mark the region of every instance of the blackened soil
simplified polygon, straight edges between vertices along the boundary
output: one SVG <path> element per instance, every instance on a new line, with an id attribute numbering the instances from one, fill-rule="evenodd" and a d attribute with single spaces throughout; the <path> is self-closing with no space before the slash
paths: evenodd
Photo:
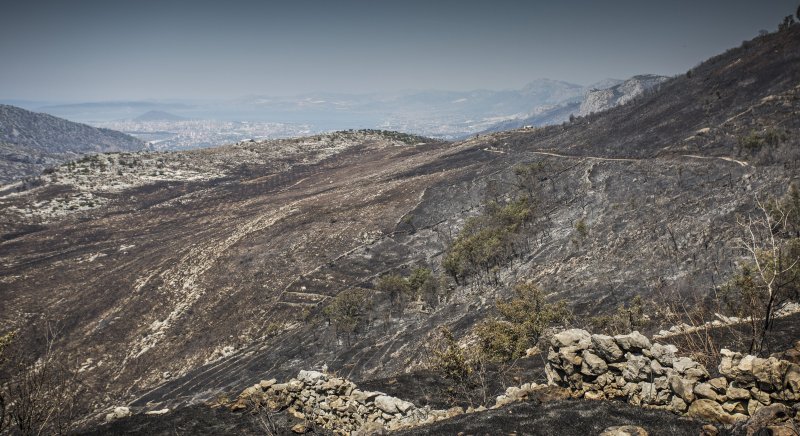
<path id="1" fill-rule="evenodd" d="M 515 404 L 499 409 L 465 415 L 431 425 L 397 433 L 401 435 L 496 435 L 500 434 L 578 436 L 597 435 L 610 426 L 633 425 L 642 427 L 652 436 L 681 435 L 698 435 L 704 423 L 680 417 L 669 412 L 643 409 L 614 401 L 561 400 L 547 403 L 528 402 Z"/>
<path id="2" fill-rule="evenodd" d="M 182 408 L 163 415 L 150 416 L 139 414 L 82 432 L 75 433 L 88 436 L 117 435 L 255 435 L 294 435 L 290 428 L 302 422 L 285 413 L 233 413 L 224 408 L 212 408 L 206 405 L 199 404 Z M 332 433 L 313 427 L 308 433 L 327 435 Z"/>

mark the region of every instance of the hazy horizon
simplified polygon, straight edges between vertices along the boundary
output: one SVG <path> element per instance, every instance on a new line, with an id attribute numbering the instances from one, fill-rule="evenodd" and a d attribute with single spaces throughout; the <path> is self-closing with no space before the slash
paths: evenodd
<path id="1" fill-rule="evenodd" d="M 141 1 L 133 3 L 90 1 L 61 2 L 50 0 L 7 4 L 0 20 L 0 57 L 5 61 L 0 73 L 0 99 L 57 102 L 202 100 L 231 99 L 247 96 L 284 96 L 323 93 L 367 94 L 422 90 L 466 91 L 518 89 L 540 77 L 584 85 L 607 78 L 624 79 L 642 73 L 669 75 L 680 74 L 700 62 L 757 35 L 759 30 L 774 30 L 782 17 L 795 12 L 797 0 L 673 2 L 653 6 L 630 0 L 601 3 L 584 1 L 566 3 L 497 1 L 491 3 L 442 1 L 432 5 L 422 1 L 382 2 L 351 0 L 337 2 L 305 1 L 285 2 L 233 1 L 222 4 L 206 1 Z"/>

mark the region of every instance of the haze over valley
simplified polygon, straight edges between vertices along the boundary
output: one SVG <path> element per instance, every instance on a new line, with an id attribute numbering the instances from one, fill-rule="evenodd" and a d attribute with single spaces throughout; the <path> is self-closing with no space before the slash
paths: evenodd
<path id="1" fill-rule="evenodd" d="M 4 5 L 0 25 L 0 101 L 0 435 L 374 435 L 510 434 L 529 435 L 798 435 L 800 423 L 800 9 L 794 1 L 676 1 L 655 6 L 633 1 L 497 2 L 259 2 L 42 0 Z"/>

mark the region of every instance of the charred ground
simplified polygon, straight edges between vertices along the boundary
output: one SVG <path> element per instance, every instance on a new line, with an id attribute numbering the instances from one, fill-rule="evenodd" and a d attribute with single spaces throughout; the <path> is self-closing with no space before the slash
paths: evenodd
<path id="1" fill-rule="evenodd" d="M 649 299 L 672 292 L 702 296 L 730 277 L 741 254 L 734 240 L 740 232 L 735 217 L 753 212 L 755 196 L 781 196 L 796 178 L 800 98 L 800 28 L 757 38 L 663 84 L 659 90 L 618 108 L 561 126 L 499 133 L 454 143 L 375 131 L 345 132 L 295 140 L 249 142 L 197 152 L 105 155 L 66 165 L 30 184 L 0 187 L 2 323 L 22 331 L 23 346 L 35 347 L 36 327 L 45 321 L 59 328 L 55 346 L 78 362 L 91 389 L 86 417 L 100 417 L 109 406 L 123 404 L 149 410 L 209 400 L 263 378 L 293 376 L 299 368 L 323 367 L 358 381 L 390 378 L 424 366 L 428 339 L 443 325 L 462 335 L 492 312 L 495 299 L 506 296 L 519 279 L 533 279 L 557 298 L 567 298 L 581 319 L 606 311 L 637 294 Z M 375 281 L 387 272 L 405 274 L 418 265 L 442 273 L 441 258 L 468 218 L 482 212 L 489 201 L 507 201 L 515 181 L 515 166 L 540 162 L 538 220 L 525 236 L 529 249 L 489 275 L 455 283 L 446 276 L 436 305 L 392 313 L 390 298 L 374 288 Z M 372 308 L 361 327 L 344 335 L 329 324 L 323 310 L 338 294 L 355 289 L 371 293 Z M 772 130 L 780 133 L 777 144 L 765 139 Z"/>

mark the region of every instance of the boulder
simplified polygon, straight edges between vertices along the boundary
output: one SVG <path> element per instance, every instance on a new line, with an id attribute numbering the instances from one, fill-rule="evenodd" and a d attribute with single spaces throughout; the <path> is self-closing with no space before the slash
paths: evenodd
<path id="1" fill-rule="evenodd" d="M 651 346 L 649 339 L 637 331 L 634 331 L 625 335 L 618 335 L 614 336 L 614 340 L 621 349 L 625 351 L 633 351 L 645 349 L 649 349 Z"/>
<path id="2" fill-rule="evenodd" d="M 653 358 L 657 361 L 662 365 L 667 366 L 672 366 L 672 363 L 678 350 L 676 346 L 670 344 L 664 345 L 657 343 L 650 346 L 650 352 Z"/>
<path id="3" fill-rule="evenodd" d="M 741 388 L 730 386 L 725 392 L 726 397 L 731 400 L 749 400 L 751 396 L 749 390 Z"/>
<path id="4" fill-rule="evenodd" d="M 551 345 L 556 348 L 570 347 L 575 346 L 582 350 L 588 348 L 591 343 L 591 335 L 586 330 L 578 329 L 569 329 L 556 334 L 551 339 Z"/>
<path id="5" fill-rule="evenodd" d="M 699 367 L 700 365 L 699 363 L 687 357 L 680 357 L 673 360 L 672 366 L 678 373 L 683 374 L 690 369 Z"/>
<path id="6" fill-rule="evenodd" d="M 124 406 L 119 406 L 114 408 L 112 412 L 106 414 L 105 419 L 108 422 L 127 417 L 131 416 L 131 412 L 129 408 Z"/>
<path id="7" fill-rule="evenodd" d="M 724 424 L 732 424 L 735 422 L 735 418 L 726 412 L 724 410 L 720 404 L 715 401 L 708 399 L 696 399 L 689 407 L 687 413 L 688 416 L 709 421 L 718 422 Z"/>
<path id="8" fill-rule="evenodd" d="M 595 334 L 591 336 L 591 341 L 595 352 L 604 359 L 609 362 L 615 362 L 621 359 L 624 354 L 621 348 L 618 346 L 613 337 L 606 335 Z"/>
<path id="9" fill-rule="evenodd" d="M 608 367 L 606 363 L 602 358 L 595 354 L 587 350 L 583 350 L 582 356 L 581 373 L 587 375 L 599 375 L 604 373 L 608 371 Z"/>
<path id="10" fill-rule="evenodd" d="M 375 406 L 382 411 L 389 414 L 400 413 L 404 414 L 415 407 L 412 403 L 394 397 L 383 395 L 375 397 L 374 402 Z"/>
<path id="11" fill-rule="evenodd" d="M 700 383 L 695 386 L 693 391 L 695 395 L 701 398 L 707 398 L 716 401 L 724 401 L 725 398 L 714 391 L 714 390 L 709 383 Z"/>
<path id="12" fill-rule="evenodd" d="M 676 395 L 677 396 L 673 396 L 671 400 L 670 407 L 673 411 L 680 413 L 685 413 L 688 407 L 685 401 L 678 396 Z"/>
<path id="13" fill-rule="evenodd" d="M 327 375 L 321 372 L 309 370 L 301 370 L 298 374 L 297 379 L 308 384 L 314 384 L 318 380 L 324 381 L 328 379 Z"/>
<path id="14" fill-rule="evenodd" d="M 623 377 L 626 381 L 633 382 L 643 381 L 649 378 L 651 371 L 649 359 L 643 356 L 639 356 L 628 353 L 626 356 L 627 362 L 622 374 Z"/>
<path id="15" fill-rule="evenodd" d="M 771 430 L 771 427 L 775 427 L 788 422 L 792 417 L 792 410 L 783 404 L 774 404 L 769 406 L 765 406 L 756 411 L 752 416 L 746 426 L 748 436 L 757 433 L 763 429 Z M 765 434 L 774 434 L 774 432 L 768 432 Z"/>

